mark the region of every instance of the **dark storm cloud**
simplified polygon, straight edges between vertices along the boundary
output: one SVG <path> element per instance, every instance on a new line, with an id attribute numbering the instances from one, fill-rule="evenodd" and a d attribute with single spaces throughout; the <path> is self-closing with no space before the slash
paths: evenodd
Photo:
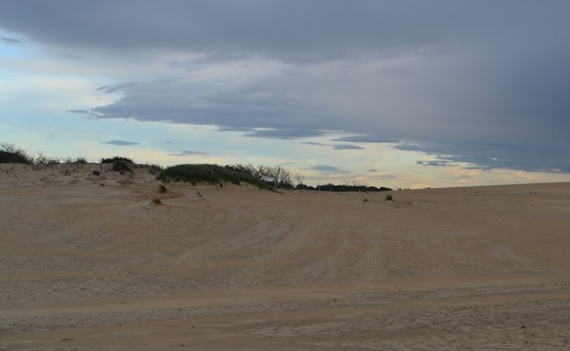
<path id="1" fill-rule="evenodd" d="M 273 57 L 298 61 L 311 61 L 351 56 L 356 53 L 367 53 L 378 50 L 384 56 L 397 55 L 427 44 L 437 43 L 449 36 L 462 34 L 474 29 L 483 29 L 480 22 L 488 17 L 486 6 L 493 5 L 493 11 L 499 16 L 509 13 L 510 7 L 486 1 L 456 5 L 454 1 L 414 2 L 349 2 L 337 0 L 317 1 L 256 1 L 244 2 L 211 0 L 190 2 L 175 0 L 166 1 L 139 0 L 83 2 L 68 0 L 55 2 L 19 1 L 1 1 L 0 22 L 4 28 L 30 35 L 33 39 L 59 45 L 117 50 L 176 49 L 184 48 L 216 58 L 241 56 L 248 53 L 260 53 Z"/>
<path id="2" fill-rule="evenodd" d="M 334 131 L 358 135 L 335 140 L 355 143 L 408 141 L 395 148 L 445 155 L 448 162 L 467 162 L 483 169 L 497 168 L 570 171 L 570 142 L 567 136 L 570 125 L 570 22 L 570 1 L 467 2 L 447 1 L 366 2 L 340 1 L 200 1 L 131 1 L 69 2 L 0 1 L 0 27 L 26 40 L 52 45 L 54 51 L 83 57 L 83 50 L 103 52 L 136 61 L 140 53 L 165 51 L 192 53 L 193 59 L 173 59 L 163 64 L 174 73 L 165 78 L 146 82 L 129 82 L 101 88 L 100 93 L 121 93 L 123 98 L 90 111 L 100 118 L 132 118 L 137 120 L 216 125 L 221 130 L 242 130 L 250 136 L 287 139 L 306 138 Z M 195 75 L 211 66 L 237 62 L 246 72 L 227 79 L 197 80 Z M 259 75 L 258 63 L 263 60 L 281 63 L 269 75 Z"/>
<path id="3" fill-rule="evenodd" d="M 102 142 L 103 144 L 107 144 L 119 146 L 124 146 L 139 145 L 139 143 L 137 142 L 126 141 L 120 140 L 112 140 L 110 141 Z"/>

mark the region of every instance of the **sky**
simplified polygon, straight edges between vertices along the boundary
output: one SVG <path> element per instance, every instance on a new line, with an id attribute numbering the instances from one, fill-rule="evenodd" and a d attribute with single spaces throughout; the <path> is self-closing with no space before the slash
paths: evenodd
<path id="1" fill-rule="evenodd" d="M 566 1 L 343 1 L 329 0 L 159 1 L 137 0 L 61 1 L 0 0 L 0 141 L 49 156 L 68 157 L 82 156 L 96 163 L 101 157 L 119 155 L 164 166 L 187 163 L 245 164 L 279 166 L 305 175 L 305 183 L 312 185 L 328 183 L 417 188 L 570 181 L 570 3 Z"/>

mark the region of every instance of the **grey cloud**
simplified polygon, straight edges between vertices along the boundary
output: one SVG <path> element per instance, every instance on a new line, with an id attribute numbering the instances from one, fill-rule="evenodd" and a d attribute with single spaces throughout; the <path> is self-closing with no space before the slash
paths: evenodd
<path id="1" fill-rule="evenodd" d="M 335 140 L 358 143 L 411 141 L 398 145 L 397 149 L 449 155 L 449 162 L 468 162 L 481 169 L 504 168 L 534 171 L 559 169 L 570 173 L 569 139 L 570 121 L 570 70 L 566 67 L 570 59 L 570 24 L 567 18 L 570 8 L 569 1 L 513 2 L 480 1 L 474 2 L 441 1 L 377 2 L 314 1 L 272 1 L 239 3 L 232 1 L 185 2 L 175 1 L 101 1 L 95 2 L 59 1 L 55 3 L 1 0 L 0 27 L 30 40 L 53 46 L 54 52 L 69 52 L 82 56 L 83 51 L 99 51 L 136 61 L 139 52 L 192 52 L 196 59 L 172 59 L 164 63 L 174 74 L 151 82 L 129 82 L 100 88 L 99 93 L 122 93 L 122 99 L 89 111 L 100 118 L 132 118 L 137 120 L 216 125 L 222 130 L 241 130 L 249 136 L 287 139 L 308 138 L 334 131 L 358 135 Z M 269 76 L 248 75 L 208 81 L 193 80 L 195 71 L 219 63 L 230 62 L 256 67 L 257 59 L 278 61 L 283 65 Z"/>
<path id="2" fill-rule="evenodd" d="M 359 53 L 379 52 L 385 57 L 416 50 L 417 46 L 436 45 L 453 33 L 457 35 L 480 31 L 486 34 L 494 30 L 493 17 L 506 16 L 502 19 L 508 26 L 516 14 L 511 14 L 512 7 L 491 1 L 467 2 L 459 6 L 454 1 L 412 2 L 407 3 L 387 2 L 304 1 L 300 0 L 252 2 L 246 3 L 224 0 L 213 0 L 201 2 L 161 1 L 98 1 L 94 3 L 68 0 L 51 3 L 28 1 L 1 1 L 0 22 L 4 28 L 18 32 L 28 33 L 37 40 L 65 46 L 97 48 L 111 51 L 173 49 L 184 48 L 189 51 L 203 52 L 212 57 L 233 57 L 250 53 L 259 53 L 284 60 L 310 61 L 349 57 Z"/>
<path id="3" fill-rule="evenodd" d="M 543 145 L 532 146 L 503 144 L 504 145 L 483 145 L 457 144 L 451 145 L 435 143 L 425 143 L 421 144 L 400 144 L 393 147 L 400 150 L 414 151 L 418 151 L 433 155 L 438 155 L 445 154 L 445 159 L 450 162 L 459 163 L 459 162 L 470 163 L 474 165 L 465 168 L 489 170 L 494 169 L 509 169 L 542 172 L 559 172 L 570 173 L 570 156 L 564 155 L 560 152 L 559 148 L 565 146 L 559 143 L 547 143 Z M 550 155 L 556 155 L 554 158 Z"/>
<path id="4" fill-rule="evenodd" d="M 47 50 L 46 53 L 62 58 L 68 60 L 82 60 L 83 58 L 79 56 L 71 54 L 69 54 L 61 53 L 49 50 Z"/>
<path id="5" fill-rule="evenodd" d="M 365 149 L 357 145 L 345 144 L 336 144 L 338 145 L 333 145 L 333 149 L 338 150 L 356 150 Z"/>
<path id="6" fill-rule="evenodd" d="M 247 132 L 244 136 L 253 137 L 273 138 L 280 139 L 294 139 L 312 137 L 316 136 L 320 136 L 324 134 L 324 132 L 316 130 L 294 129 L 277 129 L 275 130 L 256 130 Z"/>
<path id="7" fill-rule="evenodd" d="M 334 139 L 332 140 L 335 141 L 353 142 L 358 143 L 395 143 L 399 142 L 399 140 L 395 138 L 382 138 L 377 136 L 367 135 L 358 135 L 354 136 L 350 136 Z"/>
<path id="8" fill-rule="evenodd" d="M 23 46 L 23 44 L 20 40 L 13 38 L 8 37 L 1 35 L 0 38 L 0 43 L 2 43 L 6 45 L 15 46 Z"/>
<path id="9" fill-rule="evenodd" d="M 101 115 L 92 110 L 82 109 L 74 109 L 70 110 L 64 111 L 68 113 L 83 114 L 93 118 L 99 118 L 100 116 Z"/>
<path id="10" fill-rule="evenodd" d="M 444 167 L 456 167 L 459 165 L 448 160 L 432 160 L 428 161 L 416 161 L 416 164 L 424 166 Z"/>
<path id="11" fill-rule="evenodd" d="M 169 156 L 178 156 L 182 157 L 183 156 L 202 155 L 207 155 L 207 153 L 205 152 L 188 150 L 184 150 L 179 153 L 169 154 Z"/>
<path id="12" fill-rule="evenodd" d="M 110 141 L 103 142 L 101 143 L 107 144 L 119 146 L 124 146 L 139 145 L 139 143 L 137 142 L 126 141 L 120 140 L 112 140 Z"/>
<path id="13" fill-rule="evenodd" d="M 340 169 L 338 167 L 326 165 L 317 165 L 315 166 L 310 168 L 310 169 L 320 171 L 318 172 L 327 173 L 349 173 L 348 171 Z"/>
<path id="14" fill-rule="evenodd" d="M 306 142 L 300 143 L 306 145 L 321 146 L 325 146 L 327 145 L 322 143 L 316 142 L 312 142 L 308 141 L 310 142 Z"/>
<path id="15" fill-rule="evenodd" d="M 191 80 L 171 78 L 153 82 L 131 82 L 110 86 L 101 87 L 97 90 L 104 93 L 120 93 L 124 96 L 111 104 L 91 110 L 102 118 L 131 118 L 142 121 L 160 121 L 178 123 L 217 125 L 223 130 L 235 130 L 249 132 L 246 136 L 290 139 L 322 135 L 318 123 L 318 119 L 310 118 L 311 112 L 302 104 L 291 101 L 287 101 L 287 97 L 274 97 L 279 94 L 273 88 L 265 86 L 268 82 L 254 83 L 250 86 L 235 88 L 231 83 L 221 82 L 196 83 Z"/>

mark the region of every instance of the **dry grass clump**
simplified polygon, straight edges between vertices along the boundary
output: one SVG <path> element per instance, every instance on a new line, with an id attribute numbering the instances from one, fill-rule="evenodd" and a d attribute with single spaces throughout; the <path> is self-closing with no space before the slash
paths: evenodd
<path id="1" fill-rule="evenodd" d="M 154 198 L 150 201 L 155 204 L 160 204 L 162 203 L 160 199 L 158 198 Z"/>
<path id="2" fill-rule="evenodd" d="M 386 194 L 385 201 L 394 201 L 392 196 L 393 195 L 389 194 L 387 196 Z"/>
<path id="3" fill-rule="evenodd" d="M 159 187 L 158 192 L 160 193 L 164 193 L 168 192 L 168 189 L 162 184 L 160 184 Z"/>

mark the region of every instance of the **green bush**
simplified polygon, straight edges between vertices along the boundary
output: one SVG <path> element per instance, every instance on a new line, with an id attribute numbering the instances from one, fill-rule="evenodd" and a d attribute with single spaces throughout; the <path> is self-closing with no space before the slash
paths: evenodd
<path id="1" fill-rule="evenodd" d="M 112 168 L 114 172 L 115 171 L 123 173 L 124 172 L 132 172 L 132 171 L 128 165 L 126 163 L 122 162 L 117 162 L 115 163 L 114 163 Z"/>
<path id="2" fill-rule="evenodd" d="M 115 163 L 119 162 L 128 163 L 132 163 L 134 164 L 133 160 L 129 158 L 117 156 L 113 156 L 115 157 L 107 158 L 103 158 L 101 159 L 101 163 Z"/>
<path id="3" fill-rule="evenodd" d="M 223 186 L 224 181 L 234 184 L 239 185 L 243 182 L 251 184 L 261 189 L 275 191 L 275 189 L 264 182 L 247 173 L 237 172 L 231 169 L 211 164 L 187 164 L 168 167 L 160 172 L 156 179 L 160 181 L 167 182 L 172 181 L 177 182 L 181 181 L 190 183 L 193 185 L 200 183 L 207 183 L 224 187 Z"/>

